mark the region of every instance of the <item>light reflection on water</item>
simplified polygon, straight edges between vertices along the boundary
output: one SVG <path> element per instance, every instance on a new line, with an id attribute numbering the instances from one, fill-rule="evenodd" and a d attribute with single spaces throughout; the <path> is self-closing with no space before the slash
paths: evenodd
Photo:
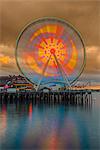
<path id="1" fill-rule="evenodd" d="M 95 103 L 94 103 L 92 108 L 86 108 L 73 106 L 67 107 L 69 106 L 59 105 L 52 106 L 48 105 L 32 105 L 31 103 L 26 105 L 20 105 L 10 104 L 6 105 L 4 104 L 1 106 L 0 104 L 0 149 L 48 149 L 52 150 L 59 149 L 100 149 L 100 143 L 99 145 L 100 137 L 100 108 L 99 101 L 100 96 L 94 95 L 96 98 Z"/>

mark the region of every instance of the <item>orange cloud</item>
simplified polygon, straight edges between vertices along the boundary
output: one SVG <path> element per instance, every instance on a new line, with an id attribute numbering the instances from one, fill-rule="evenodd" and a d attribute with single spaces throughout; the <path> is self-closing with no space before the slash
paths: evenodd
<path id="1" fill-rule="evenodd" d="M 5 72 L 5 74 L 8 72 L 10 72 L 14 74 L 17 73 L 19 73 L 18 67 L 17 67 L 15 59 L 15 48 L 11 46 L 3 45 L 4 44 L 0 45 L 0 74 L 2 74 L 2 72 Z M 87 46 L 86 49 L 86 66 L 84 72 L 84 73 L 88 74 L 86 73 L 91 74 L 100 74 L 100 54 L 99 50 L 100 52 L 100 47 L 98 46 Z"/>
<path id="2" fill-rule="evenodd" d="M 7 64 L 10 62 L 10 57 L 8 56 L 3 56 L 1 57 L 0 58 L 0 63 Z"/>
<path id="3" fill-rule="evenodd" d="M 6 65 L 11 63 L 15 63 L 14 54 L 14 48 L 11 46 L 9 46 L 1 44 L 0 47 L 0 67 L 3 63 L 4 64 Z"/>
<path id="4" fill-rule="evenodd" d="M 12 57 L 2 54 L 0 54 L 0 66 L 4 65 L 15 64 L 15 59 Z"/>
<path id="5" fill-rule="evenodd" d="M 4 74 L 8 74 L 6 73 L 11 74 L 11 73 L 14 74 L 17 72 L 18 72 L 17 66 L 16 63 L 14 54 L 15 52 L 14 47 L 2 44 L 0 44 L 0 75 Z"/>

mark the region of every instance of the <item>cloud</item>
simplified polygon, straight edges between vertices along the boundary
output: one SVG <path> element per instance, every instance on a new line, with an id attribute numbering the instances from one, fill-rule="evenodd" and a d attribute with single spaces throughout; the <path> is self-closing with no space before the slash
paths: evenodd
<path id="1" fill-rule="evenodd" d="M 13 46 L 3 45 L 4 44 L 0 45 L 0 71 L 1 73 L 5 71 L 5 75 L 10 69 L 10 72 L 14 74 L 19 73 L 18 66 L 17 68 L 15 57 L 15 48 Z M 86 65 L 84 70 L 84 74 L 91 75 L 95 74 L 96 75 L 100 74 L 100 47 L 98 46 L 87 46 L 86 49 Z M 10 50 L 11 52 L 8 51 Z"/>
<path id="2" fill-rule="evenodd" d="M 17 73 L 18 75 L 19 71 L 16 64 L 14 53 L 14 49 L 11 45 L 11 47 L 6 45 L 2 45 L 4 44 L 0 45 L 0 75 L 12 74 L 16 74 Z M 12 52 L 9 52 L 10 51 Z"/>
<path id="3" fill-rule="evenodd" d="M 38 18 L 43 17 L 52 17 L 52 16 L 65 19 L 66 20 L 73 24 L 82 34 L 85 40 L 86 44 L 86 46 L 95 45 L 100 45 L 100 19 L 100 1 L 92 1 L 94 0 L 89 1 L 85 1 L 81 0 L 82 1 L 76 0 L 37 0 L 24 0 L 26 1 L 20 0 L 13 0 L 15 1 L 10 0 L 4 1 L 2 0 L 1 5 L 1 17 L 0 17 L 2 21 L 0 21 L 1 25 L 1 42 L 7 44 L 13 44 L 15 47 L 16 40 L 19 33 L 24 26 L 28 23 L 33 21 Z"/>
<path id="4" fill-rule="evenodd" d="M 0 52 L 0 75 L 2 74 L 19 73 L 19 71 L 16 64 L 15 57 L 15 50 L 16 40 L 18 35 L 24 26 L 28 23 L 33 21 L 38 18 L 45 17 L 55 17 L 62 18 L 71 23 L 80 31 L 85 41 L 86 49 L 86 66 L 84 72 L 85 75 L 91 75 L 95 76 L 100 74 L 100 1 L 96 0 L 95 1 L 91 0 L 86 1 L 82 0 L 30 0 L 13 0 L 15 1 L 9 0 L 0 0 Z"/>
<path id="5" fill-rule="evenodd" d="M 4 68 L 10 69 L 11 67 L 13 69 L 16 65 L 14 54 L 14 49 L 11 45 L 11 47 L 6 45 L 1 44 L 0 47 L 0 70 L 2 70 Z"/>
<path id="6" fill-rule="evenodd" d="M 85 73 L 92 74 L 96 73 L 94 74 L 100 74 L 100 47 L 98 46 L 89 46 L 87 47 L 86 48 L 86 62 Z"/>
<path id="7" fill-rule="evenodd" d="M 8 64 L 11 60 L 9 56 L 0 56 L 0 66 L 3 64 Z"/>

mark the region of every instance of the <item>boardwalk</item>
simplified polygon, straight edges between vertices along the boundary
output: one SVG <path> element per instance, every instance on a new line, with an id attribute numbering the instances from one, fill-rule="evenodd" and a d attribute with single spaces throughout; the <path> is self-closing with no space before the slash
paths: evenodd
<path id="1" fill-rule="evenodd" d="M 24 104 L 22 103 L 26 104 L 31 102 L 35 104 L 39 103 L 43 103 L 46 104 L 44 103 L 57 104 L 55 103 L 60 104 L 77 105 L 82 105 L 91 104 L 92 102 L 92 92 L 88 90 L 66 90 L 68 91 L 60 92 L 50 92 L 52 91 L 46 92 L 41 91 L 39 92 L 28 92 L 12 93 L 0 93 L 0 102 L 1 104 L 6 103 L 19 103 Z"/>

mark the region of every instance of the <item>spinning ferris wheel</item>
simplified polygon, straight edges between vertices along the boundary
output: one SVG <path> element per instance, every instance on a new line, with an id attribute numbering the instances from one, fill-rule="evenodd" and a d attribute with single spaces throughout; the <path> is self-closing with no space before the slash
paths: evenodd
<path id="1" fill-rule="evenodd" d="M 85 48 L 84 43 L 80 34 L 72 25 L 65 21 L 57 18 L 43 18 L 36 20 L 25 27 L 20 34 L 17 40 L 16 49 L 16 59 L 18 67 L 20 71 L 26 78 L 26 79 L 32 83 L 37 85 L 37 90 L 41 84 L 42 85 L 50 83 L 62 83 L 69 87 L 76 81 L 81 74 L 84 68 L 85 64 Z"/>

